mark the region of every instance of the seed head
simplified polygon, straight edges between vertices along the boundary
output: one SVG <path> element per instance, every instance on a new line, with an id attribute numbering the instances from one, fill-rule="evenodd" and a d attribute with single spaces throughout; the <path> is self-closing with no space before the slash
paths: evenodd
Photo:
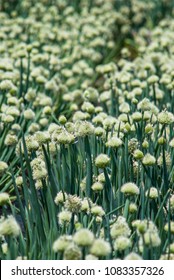
<path id="1" fill-rule="evenodd" d="M 138 195 L 140 193 L 139 189 L 136 184 L 130 182 L 125 184 L 121 187 L 121 192 L 125 194 L 126 195 L 130 196 L 131 195 Z"/>
<path id="2" fill-rule="evenodd" d="M 93 191 L 98 192 L 103 190 L 103 184 L 100 182 L 95 182 L 91 187 Z"/>
<path id="3" fill-rule="evenodd" d="M 14 236 L 18 236 L 20 234 L 20 230 L 21 231 L 19 226 L 16 220 L 13 216 L 9 216 L 6 218 L 2 217 L 0 220 L 0 236 L 4 235 L 4 236 L 8 235 L 7 236 L 11 235 Z"/>
<path id="4" fill-rule="evenodd" d="M 58 251 L 62 252 L 73 242 L 72 237 L 73 236 L 67 235 L 63 235 L 59 237 L 53 244 L 53 251 L 56 252 L 60 252 Z"/>
<path id="5" fill-rule="evenodd" d="M 110 162 L 110 158 L 105 154 L 100 154 L 95 160 L 95 164 L 98 168 L 102 168 L 102 169 L 108 166 Z"/>
<path id="6" fill-rule="evenodd" d="M 71 244 L 65 249 L 63 257 L 64 260 L 81 260 L 82 257 L 82 253 L 79 247 L 72 243 L 73 244 Z"/>
<path id="7" fill-rule="evenodd" d="M 73 241 L 79 246 L 85 247 L 87 246 L 91 246 L 94 240 L 94 236 L 92 232 L 90 230 L 82 228 L 83 229 L 78 230 L 75 234 L 73 238 Z"/>
<path id="8" fill-rule="evenodd" d="M 105 257 L 110 254 L 111 250 L 111 246 L 110 246 L 109 242 L 106 241 L 102 239 L 96 239 L 93 244 L 91 248 L 90 249 L 90 253 L 98 257 Z"/>
<path id="9" fill-rule="evenodd" d="M 81 207 L 81 200 L 78 196 L 74 195 L 68 195 L 67 200 L 65 202 L 65 208 L 69 211 L 73 213 L 78 213 L 80 211 Z"/>
<path id="10" fill-rule="evenodd" d="M 66 210 L 64 210 L 58 214 L 58 220 L 60 225 L 66 225 L 70 223 L 72 215 L 72 213 Z"/>
<path id="11" fill-rule="evenodd" d="M 174 116 L 171 112 L 165 111 L 161 111 L 163 112 L 159 113 L 157 118 L 159 123 L 162 124 L 170 125 L 170 124 L 174 122 Z"/>
<path id="12" fill-rule="evenodd" d="M 144 156 L 144 157 L 142 161 L 143 164 L 147 166 L 151 166 L 155 164 L 156 162 L 156 161 L 155 157 L 148 153 Z"/>
<path id="13" fill-rule="evenodd" d="M 123 251 L 130 247 L 131 246 L 131 242 L 129 238 L 122 236 L 120 236 L 115 240 L 114 245 L 114 250 L 117 251 Z"/>
<path id="14" fill-rule="evenodd" d="M 116 222 L 112 225 L 111 230 L 111 235 L 112 239 L 115 239 L 121 236 L 125 236 L 126 237 L 130 236 L 131 232 L 129 227 L 127 223 L 125 218 L 121 216 L 119 216 Z"/>
<path id="15" fill-rule="evenodd" d="M 2 161 L 0 161 L 0 176 L 4 174 L 8 168 L 8 166 L 6 162 Z"/>
<path id="16" fill-rule="evenodd" d="M 1 206 L 8 203 L 10 200 L 9 194 L 5 192 L 1 193 L 0 194 L 0 206 Z"/>

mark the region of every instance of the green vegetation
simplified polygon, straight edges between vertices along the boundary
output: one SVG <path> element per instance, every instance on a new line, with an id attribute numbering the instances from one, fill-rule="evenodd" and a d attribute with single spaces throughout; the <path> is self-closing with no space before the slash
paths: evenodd
<path id="1" fill-rule="evenodd" d="M 78 0 L 70 1 L 66 0 L 14 1 L 3 1 L 0 7 L 0 166 L 0 259 L 69 259 L 73 260 L 88 259 L 174 259 L 174 68 L 174 21 L 172 17 L 174 10 L 173 1 L 109 0 Z"/>

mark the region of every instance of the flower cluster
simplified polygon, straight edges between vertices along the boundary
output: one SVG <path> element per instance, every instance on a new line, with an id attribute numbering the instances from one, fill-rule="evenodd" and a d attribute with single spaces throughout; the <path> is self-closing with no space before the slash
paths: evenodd
<path id="1" fill-rule="evenodd" d="M 171 1 L 151 1 L 135 0 L 123 1 L 108 0 L 78 1 L 61 0 L 17 1 L 3 1 L 0 8 L 1 27 L 0 34 L 0 205 L 0 259 L 25 259 L 60 259 L 69 260 L 123 259 L 127 260 L 144 259 L 173 259 L 174 251 L 174 93 L 174 22 L 173 18 L 174 10 Z"/>

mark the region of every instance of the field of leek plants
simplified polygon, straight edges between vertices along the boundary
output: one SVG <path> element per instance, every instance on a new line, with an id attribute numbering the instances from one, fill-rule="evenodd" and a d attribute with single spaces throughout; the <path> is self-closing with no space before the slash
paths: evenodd
<path id="1" fill-rule="evenodd" d="M 174 260 L 174 44 L 174 2 L 170 0 L 39 0 L 3 0 L 0 5 L 0 234 L 0 259 L 59 260 L 101 260 L 106 259 L 143 260 Z"/>

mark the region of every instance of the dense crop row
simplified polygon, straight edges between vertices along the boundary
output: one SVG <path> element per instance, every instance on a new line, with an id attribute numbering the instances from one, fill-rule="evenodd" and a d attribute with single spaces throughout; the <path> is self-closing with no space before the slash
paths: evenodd
<path id="1" fill-rule="evenodd" d="M 73 1 L 55 1 L 41 0 L 35 4 L 30 1 L 9 1 L 2 4 L 0 16 L 0 38 L 2 42 L 0 46 L 0 216 L 0 259 L 167 259 L 174 259 L 174 86 L 174 21 L 171 17 L 173 10 L 172 1 L 121 1 L 117 0 Z"/>

